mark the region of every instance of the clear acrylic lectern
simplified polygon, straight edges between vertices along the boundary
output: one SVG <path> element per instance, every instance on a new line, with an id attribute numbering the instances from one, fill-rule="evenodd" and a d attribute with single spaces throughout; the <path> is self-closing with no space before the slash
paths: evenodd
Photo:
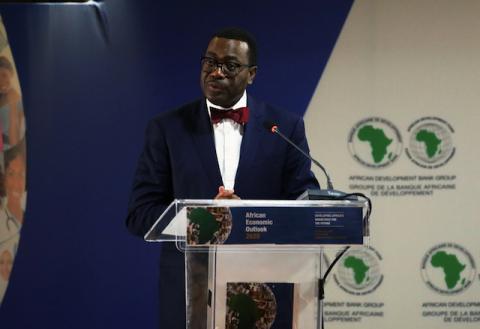
<path id="1" fill-rule="evenodd" d="M 368 226 L 365 214 L 368 209 L 366 202 L 354 200 L 312 200 L 290 201 L 246 200 L 175 200 L 160 217 L 145 236 L 145 241 L 168 243 L 175 243 L 178 249 L 185 253 L 187 329 L 236 329 L 245 328 L 260 329 L 290 328 L 313 329 L 319 328 L 323 311 L 319 295 L 319 281 L 331 261 L 323 252 L 325 247 L 360 246 L 366 243 Z"/>

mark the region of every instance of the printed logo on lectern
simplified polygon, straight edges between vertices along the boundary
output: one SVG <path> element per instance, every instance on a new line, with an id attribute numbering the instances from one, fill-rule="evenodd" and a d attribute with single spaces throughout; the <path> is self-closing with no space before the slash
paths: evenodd
<path id="1" fill-rule="evenodd" d="M 454 243 L 443 243 L 433 247 L 427 252 L 422 261 L 421 268 L 421 274 L 423 279 L 427 286 L 436 292 L 442 294 L 456 294 L 462 292 L 470 286 L 476 275 L 476 269 L 474 260 L 470 253 L 463 247 Z"/>
<path id="2" fill-rule="evenodd" d="M 410 160 L 417 165 L 423 168 L 434 169 L 444 165 L 455 155 L 455 148 L 452 137 L 454 130 L 450 124 L 441 118 L 433 117 L 424 117 L 417 120 L 410 125 L 408 129 L 410 136 L 408 146 L 405 151 Z"/>
<path id="3" fill-rule="evenodd" d="M 354 159 L 365 166 L 373 168 L 379 168 L 388 166 L 396 160 L 401 153 L 402 149 L 402 139 L 399 130 L 389 121 L 385 119 L 377 117 L 370 117 L 359 122 L 351 129 L 348 140 L 348 144 L 349 150 Z"/>
<path id="4" fill-rule="evenodd" d="M 342 290 L 353 295 L 364 295 L 372 293 L 380 286 L 383 281 L 383 274 L 381 270 L 381 265 L 382 257 L 378 251 L 371 247 L 362 247 L 348 250 L 339 262 L 338 262 L 336 271 L 334 275 L 334 280 Z"/>
<path id="5" fill-rule="evenodd" d="M 225 325 L 225 329 L 258 328 L 271 328 L 276 319 L 277 313 L 277 302 L 276 297 L 271 288 L 271 285 L 283 285 L 280 283 L 276 284 L 272 284 L 256 282 L 227 282 L 227 309 Z M 291 295 L 293 295 L 293 284 L 291 287 Z M 292 324 L 292 320 L 290 320 L 290 325 Z M 290 309 L 289 311 L 293 313 Z"/>
<path id="6" fill-rule="evenodd" d="M 187 207 L 187 218 L 188 222 L 187 227 L 187 245 L 199 245 L 222 244 L 227 240 L 231 232 L 233 224 L 231 210 L 227 207 Z"/>

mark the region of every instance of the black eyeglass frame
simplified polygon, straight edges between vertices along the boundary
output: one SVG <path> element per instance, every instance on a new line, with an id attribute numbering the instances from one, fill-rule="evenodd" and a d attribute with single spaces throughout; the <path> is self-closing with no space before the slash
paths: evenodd
<path id="1" fill-rule="evenodd" d="M 238 63 L 234 61 L 229 61 L 221 62 L 212 57 L 208 56 L 202 56 L 201 59 L 202 68 L 205 72 L 210 73 L 214 71 L 220 67 L 221 70 L 224 75 L 229 77 L 233 77 L 239 74 L 242 68 L 251 68 L 257 65 L 244 64 Z M 234 71 L 228 69 L 226 65 L 234 65 Z M 206 64 L 206 61 L 212 61 L 212 64 Z"/>

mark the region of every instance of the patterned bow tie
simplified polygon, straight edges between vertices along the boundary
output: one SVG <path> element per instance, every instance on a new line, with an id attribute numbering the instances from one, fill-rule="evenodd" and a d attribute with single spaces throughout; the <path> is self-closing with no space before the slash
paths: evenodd
<path id="1" fill-rule="evenodd" d="M 219 123 L 222 119 L 230 119 L 240 124 L 244 124 L 248 122 L 249 116 L 249 111 L 248 107 L 244 107 L 233 110 L 234 109 L 224 110 L 212 107 L 210 107 L 211 116 L 211 120 L 213 124 Z"/>

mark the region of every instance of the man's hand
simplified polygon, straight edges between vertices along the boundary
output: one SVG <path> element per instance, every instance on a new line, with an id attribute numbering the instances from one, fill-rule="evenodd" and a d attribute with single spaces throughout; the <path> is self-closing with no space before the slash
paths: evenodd
<path id="1" fill-rule="evenodd" d="M 240 199 L 234 192 L 233 190 L 228 190 L 223 187 L 225 186 L 220 186 L 218 192 L 218 194 L 213 198 L 216 199 Z"/>

